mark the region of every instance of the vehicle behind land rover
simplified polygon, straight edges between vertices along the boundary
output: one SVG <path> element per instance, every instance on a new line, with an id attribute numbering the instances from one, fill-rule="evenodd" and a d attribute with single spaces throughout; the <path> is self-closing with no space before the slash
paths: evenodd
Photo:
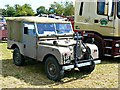
<path id="1" fill-rule="evenodd" d="M 13 54 L 13 60 L 15 65 L 20 66 L 24 64 L 25 58 L 25 57 L 29 57 L 30 58 L 35 59 L 38 61 L 44 62 L 45 70 L 46 73 L 48 78 L 52 80 L 57 81 L 61 79 L 64 75 L 64 71 L 72 69 L 77 68 L 82 72 L 84 72 L 91 73 L 94 69 L 96 64 L 100 63 L 100 60 L 96 60 L 98 59 L 98 49 L 96 45 L 92 44 L 86 44 L 82 43 L 82 38 L 80 35 L 80 33 L 77 33 L 73 34 L 72 26 L 70 22 L 58 20 L 50 18 L 42 17 L 11 17 L 13 18 L 8 18 L 7 22 L 8 28 L 8 48 L 10 49 L 14 49 Z"/>
<path id="2" fill-rule="evenodd" d="M 99 50 L 99 57 L 103 58 L 104 56 L 109 57 L 120 57 L 120 0 L 87 0 L 76 0 L 75 3 L 75 23 L 74 27 L 76 31 L 77 30 L 85 33 L 84 36 L 84 42 L 92 43 L 92 42 L 96 44 L 98 46 Z M 94 42 L 91 40 L 94 39 Z"/>
<path id="3" fill-rule="evenodd" d="M 0 17 L 0 40 L 6 40 L 7 38 L 7 28 L 6 21 L 4 17 Z"/>

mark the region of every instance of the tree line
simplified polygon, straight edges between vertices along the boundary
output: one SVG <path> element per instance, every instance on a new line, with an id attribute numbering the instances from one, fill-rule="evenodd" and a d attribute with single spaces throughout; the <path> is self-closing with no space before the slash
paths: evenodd
<path id="1" fill-rule="evenodd" d="M 39 6 L 36 10 L 36 11 L 35 13 L 30 4 L 26 4 L 22 5 L 17 4 L 13 6 L 7 5 L 5 5 L 6 9 L 0 9 L 0 11 L 1 11 L 3 16 L 10 17 L 26 16 L 33 16 L 43 14 L 54 14 L 68 16 L 74 15 L 74 7 L 73 2 L 66 1 L 64 2 L 60 2 L 62 3 L 55 2 L 51 4 L 50 5 L 49 9 L 46 9 L 45 6 Z"/>

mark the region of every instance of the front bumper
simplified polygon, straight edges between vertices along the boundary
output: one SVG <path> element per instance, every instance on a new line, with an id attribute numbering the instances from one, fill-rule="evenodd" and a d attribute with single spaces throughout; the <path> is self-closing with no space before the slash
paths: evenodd
<path id="1" fill-rule="evenodd" d="M 67 70 L 75 68 L 82 67 L 86 66 L 91 65 L 91 61 L 85 61 L 87 62 L 82 62 L 75 65 L 71 65 L 63 66 L 62 68 L 63 70 Z M 101 60 L 91 60 L 96 64 L 97 64 L 101 63 Z"/>

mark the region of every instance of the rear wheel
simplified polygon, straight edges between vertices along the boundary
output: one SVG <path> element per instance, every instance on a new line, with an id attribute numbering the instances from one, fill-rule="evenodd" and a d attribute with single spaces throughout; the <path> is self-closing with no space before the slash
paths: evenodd
<path id="1" fill-rule="evenodd" d="M 13 54 L 13 61 L 15 65 L 19 66 L 23 66 L 25 61 L 23 57 L 23 55 L 21 55 L 19 49 L 17 48 L 15 48 Z"/>
<path id="2" fill-rule="evenodd" d="M 77 68 L 80 70 L 80 72 L 89 74 L 93 71 L 95 67 L 95 64 L 92 60 L 91 65 L 82 67 Z"/>
<path id="3" fill-rule="evenodd" d="M 3 36 L 2 41 L 7 41 L 7 39 L 8 38 L 4 37 Z"/>
<path id="4" fill-rule="evenodd" d="M 51 56 L 47 58 L 45 62 L 45 71 L 47 75 L 48 78 L 52 80 L 57 81 L 61 80 L 62 76 L 63 78 L 64 73 L 62 73 L 62 69 L 60 65 L 59 65 L 57 61 L 54 57 Z"/>

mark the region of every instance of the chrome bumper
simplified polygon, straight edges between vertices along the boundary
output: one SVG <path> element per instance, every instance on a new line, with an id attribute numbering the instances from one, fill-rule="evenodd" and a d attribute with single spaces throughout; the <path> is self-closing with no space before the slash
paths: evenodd
<path id="1" fill-rule="evenodd" d="M 77 64 L 76 63 L 76 67 L 81 67 L 91 65 L 91 62 L 89 61 L 85 62 Z M 69 65 L 67 66 L 63 66 L 62 68 L 63 70 L 67 70 L 75 68 L 75 65 Z M 101 60 L 95 60 L 93 61 L 96 65 L 97 64 L 101 63 Z"/>

